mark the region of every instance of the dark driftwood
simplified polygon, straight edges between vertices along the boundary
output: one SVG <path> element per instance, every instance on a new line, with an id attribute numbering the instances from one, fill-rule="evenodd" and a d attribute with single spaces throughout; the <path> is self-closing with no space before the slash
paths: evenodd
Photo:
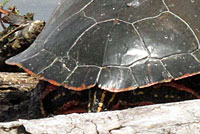
<path id="1" fill-rule="evenodd" d="M 162 104 L 147 106 L 139 107 L 125 110 L 117 111 L 113 111 L 97 113 L 73 114 L 65 115 L 61 115 L 49 118 L 34 120 L 21 120 L 13 122 L 4 123 L 0 123 L 0 134 L 16 134 L 23 130 L 24 131 L 35 134 L 200 134 L 200 100 L 191 100 L 193 101 L 188 101 L 177 103 Z"/>
<path id="2" fill-rule="evenodd" d="M 20 104 L 21 103 L 27 101 L 25 100 L 30 100 L 30 95 L 31 95 L 29 91 L 35 87 L 37 85 L 38 81 L 37 79 L 31 76 L 26 73 L 8 73 L 4 72 L 3 74 L 1 71 L 0 76 L 0 119 L 2 115 L 5 115 L 2 113 L 9 112 L 7 111 L 9 108 L 13 108 L 15 106 Z M 19 113 L 14 113 L 17 114 L 21 114 Z"/>
<path id="3" fill-rule="evenodd" d="M 38 82 L 38 78 L 37 80 L 36 78 L 31 76 L 26 73 L 13 73 L 1 72 L 0 75 L 0 92 L 1 90 L 4 91 L 2 90 L 12 91 L 12 89 L 17 89 L 23 91 L 27 91 L 34 88 Z"/>

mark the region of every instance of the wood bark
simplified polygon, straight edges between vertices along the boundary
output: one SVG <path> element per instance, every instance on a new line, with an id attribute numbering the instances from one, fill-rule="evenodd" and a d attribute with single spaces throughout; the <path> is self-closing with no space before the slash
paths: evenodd
<path id="1" fill-rule="evenodd" d="M 31 91 L 31 89 L 35 88 L 38 82 L 38 79 L 29 75 L 26 73 L 14 73 L 0 72 L 0 114 L 3 112 L 8 110 L 9 108 L 19 104 L 24 101 L 30 99 L 30 96 L 29 91 Z"/>
<path id="2" fill-rule="evenodd" d="M 34 77 L 29 75 L 26 73 L 14 73 L 0 72 L 0 90 L 3 91 L 3 90 L 6 91 L 6 90 L 8 91 L 12 91 L 13 89 L 17 89 L 21 91 L 26 91 L 30 90 L 34 88 L 38 82 L 38 79 Z"/>
<path id="3" fill-rule="evenodd" d="M 192 134 L 200 134 L 200 100 L 192 100 L 190 101 L 179 102 L 173 103 L 152 105 L 148 106 L 138 107 L 124 110 L 103 112 L 99 113 L 70 114 L 66 115 L 62 115 L 54 116 L 49 118 L 30 120 L 20 120 L 12 122 L 0 123 L 0 134 L 19 134 L 23 133 L 42 134 Z M 0 88 L 5 91 L 11 89 L 16 88 L 20 90 L 26 91 L 34 88 L 38 81 L 36 78 L 30 76 L 25 73 L 0 73 Z"/>

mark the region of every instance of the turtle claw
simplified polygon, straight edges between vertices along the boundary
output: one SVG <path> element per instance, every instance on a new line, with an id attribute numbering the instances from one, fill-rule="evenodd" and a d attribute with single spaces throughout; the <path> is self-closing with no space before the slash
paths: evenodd
<path id="1" fill-rule="evenodd" d="M 115 101 L 114 102 L 115 98 L 115 97 L 117 93 L 113 93 L 105 90 L 102 90 L 98 88 L 94 88 L 90 90 L 89 91 L 89 99 L 88 108 L 88 112 L 98 112 L 105 111 L 111 109 L 112 109 L 113 104 Z"/>

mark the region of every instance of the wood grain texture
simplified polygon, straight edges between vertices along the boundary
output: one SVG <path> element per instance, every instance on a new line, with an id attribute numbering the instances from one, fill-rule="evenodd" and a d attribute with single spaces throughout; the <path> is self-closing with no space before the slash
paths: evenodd
<path id="1" fill-rule="evenodd" d="M 7 89 L 8 91 L 14 89 L 12 88 L 17 89 L 23 91 L 27 91 L 34 88 L 38 82 L 38 79 L 29 75 L 26 73 L 14 73 L 0 72 L 0 92 L 4 90 L 4 93 Z"/>

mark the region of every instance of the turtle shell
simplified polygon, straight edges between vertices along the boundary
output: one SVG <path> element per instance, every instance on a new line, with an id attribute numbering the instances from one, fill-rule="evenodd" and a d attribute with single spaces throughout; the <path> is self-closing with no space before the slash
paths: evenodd
<path id="1" fill-rule="evenodd" d="M 96 85 L 102 89 L 108 90 L 114 92 L 118 92 L 136 89 L 150 86 L 155 84 L 179 79 L 198 74 L 200 73 L 200 51 L 199 47 L 200 35 L 200 1 L 182 0 L 184 1 L 176 0 L 83 0 L 63 0 L 58 5 L 44 29 L 34 43 L 25 51 L 18 55 L 7 60 L 7 64 L 17 65 L 25 70 L 29 73 L 38 76 L 42 79 L 46 80 L 53 84 L 58 86 L 62 85 L 67 88 L 75 90 L 82 90 L 90 88 Z"/>

